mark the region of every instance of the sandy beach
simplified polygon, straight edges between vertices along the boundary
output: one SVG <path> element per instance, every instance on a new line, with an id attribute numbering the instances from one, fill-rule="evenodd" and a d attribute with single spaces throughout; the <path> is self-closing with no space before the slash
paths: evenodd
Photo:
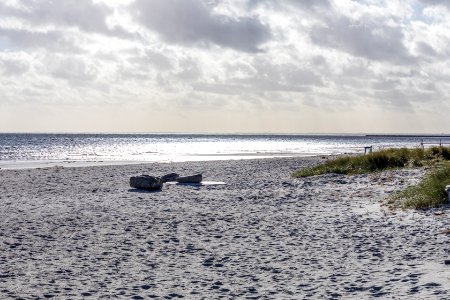
<path id="1" fill-rule="evenodd" d="M 301 179 L 290 178 L 293 171 L 319 162 L 322 158 L 280 158 L 272 159 L 83 167 L 79 168 L 56 167 L 24 170 L 0 170 L 0 299 L 93 299 L 112 298 L 135 299 L 329 299 L 450 299 L 450 267 L 443 262 L 450 257 L 449 236 L 442 232 L 450 228 L 449 211 L 437 216 L 431 211 L 420 212 L 386 211 L 379 203 L 391 193 L 417 182 L 425 173 L 423 169 L 400 170 L 368 175 L 347 176 L 334 174 Z M 167 185 L 159 192 L 138 191 L 129 187 L 129 177 L 144 174 L 160 176 L 171 172 L 186 174 L 202 173 L 205 181 L 223 181 L 227 185 L 193 186 Z"/>

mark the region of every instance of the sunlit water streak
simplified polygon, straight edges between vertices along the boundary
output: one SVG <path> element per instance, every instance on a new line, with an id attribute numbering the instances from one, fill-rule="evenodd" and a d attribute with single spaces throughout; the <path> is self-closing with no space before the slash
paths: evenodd
<path id="1" fill-rule="evenodd" d="M 161 162 L 194 161 L 293 156 L 329 155 L 347 153 L 358 153 L 363 152 L 365 146 L 372 146 L 376 149 L 391 147 L 418 147 L 423 137 L 415 136 L 388 136 L 292 135 L 200 135 L 178 134 L 32 134 L 0 134 L 0 165 L 17 165 L 33 162 L 82 162 L 87 165 L 101 162 L 112 164 L 128 162 Z M 425 140 L 438 143 L 440 139 L 444 142 L 450 142 L 450 138 L 434 137 Z"/>

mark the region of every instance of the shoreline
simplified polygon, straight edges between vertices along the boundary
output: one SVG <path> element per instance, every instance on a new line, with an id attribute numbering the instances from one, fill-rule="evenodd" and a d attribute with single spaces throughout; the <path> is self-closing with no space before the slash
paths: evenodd
<path id="1" fill-rule="evenodd" d="M 338 155 L 346 155 L 344 154 L 312 153 L 247 153 L 243 154 L 209 154 L 207 155 L 201 154 L 180 156 L 163 158 L 155 158 L 155 160 L 148 160 L 144 161 L 138 160 L 97 160 L 93 161 L 85 160 L 69 160 L 71 159 L 57 160 L 52 159 L 46 160 L 0 160 L 0 170 L 35 169 L 53 167 L 79 167 L 102 166 L 117 166 L 128 165 L 151 164 L 168 164 L 173 163 L 196 162 L 239 160 L 250 160 L 288 158 L 299 158 L 320 157 L 324 156 L 331 157 Z"/>
<path id="2" fill-rule="evenodd" d="M 305 298 L 361 298 L 432 299 L 450 297 L 450 270 L 443 261 L 450 258 L 448 247 L 449 235 L 442 233 L 448 228 L 449 217 L 445 209 L 443 215 L 436 216 L 430 211 L 400 211 L 390 214 L 380 208 L 380 202 L 391 193 L 417 182 L 424 173 L 423 169 L 396 170 L 367 175 L 350 176 L 331 174 L 296 180 L 290 176 L 294 170 L 321 162 L 321 157 L 264 159 L 96 166 L 80 168 L 53 168 L 0 171 L 0 264 L 0 298 L 5 299 L 52 297 L 78 299 L 110 297 L 135 299 L 222 298 L 298 299 Z M 129 177 L 142 174 L 160 176 L 173 171 L 183 175 L 203 173 L 205 181 L 222 181 L 227 185 L 209 186 L 189 186 L 165 185 L 160 192 L 139 191 L 129 187 Z"/>

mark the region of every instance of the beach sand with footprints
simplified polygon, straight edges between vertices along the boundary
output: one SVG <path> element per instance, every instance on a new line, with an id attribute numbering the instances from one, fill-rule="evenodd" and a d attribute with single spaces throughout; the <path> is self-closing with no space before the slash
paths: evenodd
<path id="1" fill-rule="evenodd" d="M 426 171 L 420 169 L 391 171 L 370 175 L 343 176 L 334 174 L 301 179 L 291 178 L 292 171 L 320 162 L 322 158 L 284 158 L 272 159 L 65 168 L 58 167 L 24 170 L 0 170 L 0 299 L 66 298 L 79 299 L 121 298 L 126 299 L 355 299 L 450 299 L 450 267 L 443 262 L 450 257 L 450 236 L 444 233 L 450 226 L 450 211 L 437 216 L 433 211 L 387 211 L 380 204 L 389 194 L 417 182 Z M 129 188 L 129 177 L 146 174 L 159 176 L 171 172 L 188 175 L 202 172 L 204 180 L 225 182 L 227 185 L 165 185 L 159 192 L 148 192 Z"/>

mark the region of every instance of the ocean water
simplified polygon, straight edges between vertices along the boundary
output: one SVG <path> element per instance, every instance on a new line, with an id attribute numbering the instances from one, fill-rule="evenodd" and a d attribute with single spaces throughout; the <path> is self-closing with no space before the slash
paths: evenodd
<path id="1" fill-rule="evenodd" d="M 98 163 L 111 164 L 133 162 L 169 162 L 259 158 L 293 156 L 329 155 L 347 153 L 363 153 L 366 146 L 373 146 L 374 150 L 391 147 L 418 147 L 422 141 L 433 143 L 450 143 L 450 137 L 438 136 L 427 136 L 347 135 L 203 135 L 181 134 L 0 134 L 0 167 L 16 167 L 58 162 L 67 164 L 72 163 L 91 165 Z"/>

